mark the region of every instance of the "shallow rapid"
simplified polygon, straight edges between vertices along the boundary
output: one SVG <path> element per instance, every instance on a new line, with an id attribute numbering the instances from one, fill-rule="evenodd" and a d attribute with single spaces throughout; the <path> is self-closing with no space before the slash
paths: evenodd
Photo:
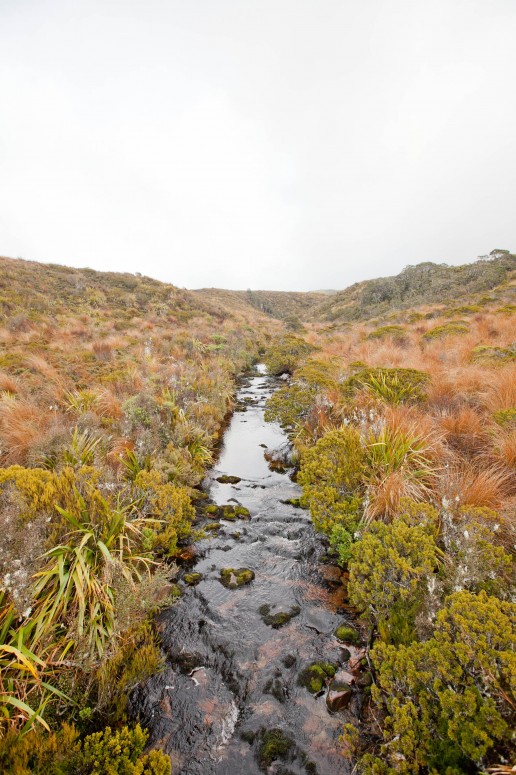
<path id="1" fill-rule="evenodd" d="M 318 561 L 325 551 L 322 539 L 314 532 L 308 512 L 287 502 L 299 497 L 299 488 L 285 472 L 271 471 L 264 454 L 287 444 L 286 436 L 277 424 L 264 421 L 264 404 L 279 382 L 262 373 L 244 381 L 237 398 L 241 411 L 235 411 L 224 436 L 219 459 L 203 485 L 213 504 L 238 504 L 250 511 L 250 519 L 220 520 L 222 526 L 197 544 L 197 558 L 191 570 L 204 576 L 196 586 L 186 587 L 179 602 L 159 615 L 158 625 L 167 659 L 165 669 L 136 689 L 131 700 L 134 712 L 151 732 L 150 743 L 166 750 L 172 758 L 174 775 L 259 775 L 264 772 L 290 774 L 346 775 L 351 769 L 340 753 L 339 738 L 343 723 L 359 713 L 360 693 L 354 688 L 349 707 L 334 714 L 327 709 L 325 690 L 314 695 L 298 682 L 301 671 L 316 661 L 332 662 L 346 669 L 350 653 L 333 635 L 335 628 L 350 618 L 343 596 L 339 570 Z M 277 728 L 290 742 L 281 760 L 263 761 L 264 733 Z M 221 582 L 221 568 L 254 570 L 255 580 L 238 588 L 226 588 Z M 270 624 L 277 613 L 293 617 L 276 629 Z M 216 481 L 223 474 L 241 478 L 235 485 Z"/>

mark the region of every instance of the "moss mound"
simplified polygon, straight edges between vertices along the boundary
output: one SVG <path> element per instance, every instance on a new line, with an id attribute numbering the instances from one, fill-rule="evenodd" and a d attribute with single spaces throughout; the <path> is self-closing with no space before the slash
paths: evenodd
<path id="1" fill-rule="evenodd" d="M 299 606 L 293 606 L 287 611 L 279 611 L 275 613 L 271 613 L 271 605 L 265 604 L 260 607 L 259 612 L 265 624 L 275 629 L 279 629 L 299 614 L 301 610 Z"/>
<path id="2" fill-rule="evenodd" d="M 320 662 L 313 663 L 306 668 L 299 674 L 298 683 L 308 689 L 309 692 L 315 694 L 321 691 L 329 680 L 334 677 L 337 669 L 332 663 Z"/>
<path id="3" fill-rule="evenodd" d="M 255 578 L 255 574 L 252 570 L 245 568 L 234 569 L 232 568 L 223 568 L 220 572 L 220 582 L 227 588 L 234 589 L 249 583 Z"/>
<path id="4" fill-rule="evenodd" d="M 346 625 L 341 625 L 336 628 L 334 633 L 338 640 L 342 642 L 350 644 L 355 645 L 359 642 L 359 633 L 353 628 Z"/>
<path id="5" fill-rule="evenodd" d="M 259 751 L 259 761 L 262 766 L 268 767 L 277 759 L 285 760 L 287 757 L 293 745 L 293 741 L 289 738 L 278 728 L 276 728 L 262 732 L 262 742 Z"/>

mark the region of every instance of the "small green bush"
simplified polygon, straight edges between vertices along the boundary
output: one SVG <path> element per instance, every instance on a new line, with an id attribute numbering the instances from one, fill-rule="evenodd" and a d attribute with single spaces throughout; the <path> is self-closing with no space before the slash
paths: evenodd
<path id="1" fill-rule="evenodd" d="M 362 369 L 346 380 L 342 387 L 345 400 L 352 401 L 358 391 L 366 391 L 376 398 L 391 404 L 413 403 L 425 400 L 426 396 L 425 389 L 430 380 L 430 376 L 424 372 L 407 368 L 385 368 L 380 367 Z"/>
<path id="2" fill-rule="evenodd" d="M 469 329 L 468 322 L 459 320 L 436 326 L 425 333 L 422 338 L 426 341 L 431 341 L 449 336 L 460 335 L 468 333 Z"/>

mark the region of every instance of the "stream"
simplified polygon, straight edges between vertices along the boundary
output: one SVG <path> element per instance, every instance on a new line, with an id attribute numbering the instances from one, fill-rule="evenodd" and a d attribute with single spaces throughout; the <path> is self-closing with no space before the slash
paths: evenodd
<path id="1" fill-rule="evenodd" d="M 218 461 L 202 485 L 213 505 L 238 504 L 250 511 L 250 518 L 217 519 L 221 526 L 196 544 L 196 559 L 188 571 L 202 574 L 202 579 L 196 586 L 186 586 L 178 602 L 158 615 L 158 626 L 166 658 L 165 669 L 136 688 L 132 696 L 132 711 L 150 731 L 150 743 L 170 753 L 174 775 L 259 775 L 264 772 L 285 775 L 346 775 L 352 769 L 340 752 L 339 738 L 344 723 L 359 715 L 361 696 L 354 679 L 362 652 L 341 642 L 333 635 L 337 626 L 354 622 L 346 606 L 340 570 L 319 560 L 326 553 L 323 539 L 315 533 L 308 512 L 287 502 L 299 497 L 300 489 L 285 472 L 270 469 L 264 453 L 286 445 L 287 437 L 278 424 L 264 422 L 264 402 L 282 382 L 266 375 L 261 365 L 256 376 L 245 379 L 237 395 L 237 408 L 225 433 Z M 303 669 L 318 661 L 333 663 L 350 684 L 345 708 L 331 713 L 327 705 L 327 687 L 313 694 L 298 681 Z M 253 570 L 254 580 L 236 588 L 228 588 L 221 583 L 221 568 Z M 269 730 L 280 730 L 282 742 L 276 759 L 267 746 Z M 233 484 L 216 481 L 222 474 L 241 478 Z"/>

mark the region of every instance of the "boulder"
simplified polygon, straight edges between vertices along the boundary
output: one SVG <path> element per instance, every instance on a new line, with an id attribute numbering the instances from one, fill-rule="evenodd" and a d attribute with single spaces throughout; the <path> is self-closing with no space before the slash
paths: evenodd
<path id="1" fill-rule="evenodd" d="M 326 704 L 329 712 L 336 713 L 348 707 L 352 694 L 351 689 L 347 688 L 339 690 L 330 688 L 326 697 Z"/>

